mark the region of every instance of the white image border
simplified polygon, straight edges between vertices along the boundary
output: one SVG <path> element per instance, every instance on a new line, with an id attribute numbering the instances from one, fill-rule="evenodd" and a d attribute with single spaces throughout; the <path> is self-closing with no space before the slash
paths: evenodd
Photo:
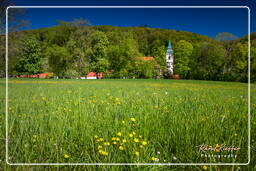
<path id="1" fill-rule="evenodd" d="M 247 6 L 8 6 L 6 9 L 6 105 L 5 103 L 6 111 L 6 154 L 5 159 L 6 157 L 6 163 L 9 165 L 249 165 L 250 161 L 250 8 Z M 246 163 L 10 163 L 8 160 L 8 105 L 8 10 L 11 8 L 244 8 L 248 9 L 248 162 Z"/>

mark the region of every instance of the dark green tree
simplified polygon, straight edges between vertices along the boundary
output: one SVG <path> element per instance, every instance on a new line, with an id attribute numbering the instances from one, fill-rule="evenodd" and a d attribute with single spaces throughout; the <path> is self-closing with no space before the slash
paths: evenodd
<path id="1" fill-rule="evenodd" d="M 57 45 L 53 45 L 53 46 L 47 48 L 45 53 L 48 58 L 50 68 L 50 72 L 51 71 L 58 76 L 65 76 L 65 72 L 69 70 L 71 68 L 69 68 L 71 64 L 70 62 L 71 61 L 70 56 L 70 55 L 65 47 L 61 47 Z M 71 72 L 75 72 L 73 71 L 68 71 Z"/>
<path id="2" fill-rule="evenodd" d="M 42 56 L 41 47 L 39 41 L 34 38 L 29 38 L 25 40 L 24 43 L 21 56 L 20 57 L 18 60 L 16 67 L 18 74 L 36 74 L 41 72 L 42 70 L 42 60 L 41 62 Z"/>

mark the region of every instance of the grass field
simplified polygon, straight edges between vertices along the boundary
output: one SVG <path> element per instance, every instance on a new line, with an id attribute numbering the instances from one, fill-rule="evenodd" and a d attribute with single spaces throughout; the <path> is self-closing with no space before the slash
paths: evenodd
<path id="1" fill-rule="evenodd" d="M 246 163 L 248 159 L 248 90 L 247 84 L 239 83 L 205 81 L 159 80 L 56 80 L 24 79 L 9 79 L 9 85 L 8 130 L 9 162 L 14 163 L 122 163 Z M 238 151 L 225 151 L 220 149 L 221 146 L 232 147 L 240 147 Z M 198 146 L 204 144 L 215 150 L 201 152 Z M 206 157 L 201 154 L 214 155 L 224 155 L 220 157 Z M 255 100 L 251 107 L 255 113 Z M 255 94 L 255 88 L 253 84 L 251 92 Z M 238 157 L 223 157 L 231 154 Z M 5 87 L 2 80 L 1 88 Z M 5 99 L 3 93 L 1 99 Z"/>

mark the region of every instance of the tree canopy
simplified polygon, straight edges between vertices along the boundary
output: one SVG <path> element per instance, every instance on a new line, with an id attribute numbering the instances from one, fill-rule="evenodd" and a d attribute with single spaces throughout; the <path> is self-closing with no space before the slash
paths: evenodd
<path id="1" fill-rule="evenodd" d="M 9 74 L 25 73 L 32 74 L 40 72 L 52 72 L 57 76 L 79 77 L 83 76 L 89 72 L 103 72 L 107 77 L 114 78 L 163 78 L 166 69 L 165 56 L 168 40 L 171 40 L 174 53 L 174 73 L 181 75 L 181 78 L 186 79 L 220 80 L 227 81 L 246 81 L 248 77 L 248 43 L 247 36 L 233 40 L 233 36 L 227 33 L 218 35 L 218 41 L 208 37 L 189 32 L 143 27 L 126 27 L 104 26 L 91 26 L 89 22 L 82 19 L 71 22 L 61 22 L 54 27 L 31 30 L 21 31 L 10 33 L 9 44 Z M 251 77 L 252 81 L 256 80 L 255 72 L 256 70 L 255 58 L 256 52 L 256 35 L 254 32 L 251 36 Z M 143 61 L 141 57 L 145 57 L 150 56 L 155 57 L 150 61 Z M 232 40 L 224 41 L 225 36 L 232 37 Z M 15 35 L 21 34 L 24 36 L 15 37 Z M 2 49 L 4 45 L 0 45 Z"/>

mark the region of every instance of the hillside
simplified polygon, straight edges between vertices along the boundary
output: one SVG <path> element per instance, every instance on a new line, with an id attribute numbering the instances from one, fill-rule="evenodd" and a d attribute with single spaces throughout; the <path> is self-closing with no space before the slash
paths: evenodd
<path id="1" fill-rule="evenodd" d="M 76 25 L 72 23 L 63 22 L 54 27 L 31 30 L 21 31 L 9 34 L 9 74 L 31 74 L 43 72 L 52 72 L 56 75 L 66 77 L 77 77 L 82 76 L 91 71 L 98 72 L 105 72 L 105 77 L 116 78 L 126 77 L 129 78 L 163 78 L 167 76 L 165 72 L 165 54 L 168 40 L 171 40 L 172 46 L 174 53 L 174 73 L 180 75 L 184 79 L 224 80 L 227 81 L 247 81 L 247 62 L 248 54 L 247 36 L 231 41 L 217 41 L 205 36 L 189 32 L 145 27 L 127 27 L 105 26 L 92 26 Z M 251 33 L 251 69 L 252 73 L 256 73 L 255 64 L 256 33 Z M 24 64 L 25 60 L 33 55 L 38 57 L 32 60 L 39 60 L 37 64 L 30 65 L 33 69 L 29 69 L 27 64 Z M 153 56 L 154 60 L 149 62 L 135 60 L 139 57 L 145 56 Z M 162 71 L 156 72 L 156 66 Z M 255 80 L 256 76 L 252 75 L 251 79 Z M 2 71 L 4 66 L 2 61 L 1 67 Z M 1 44 L 1 50 L 5 47 Z M 3 51 L 1 56 L 4 56 Z"/>

